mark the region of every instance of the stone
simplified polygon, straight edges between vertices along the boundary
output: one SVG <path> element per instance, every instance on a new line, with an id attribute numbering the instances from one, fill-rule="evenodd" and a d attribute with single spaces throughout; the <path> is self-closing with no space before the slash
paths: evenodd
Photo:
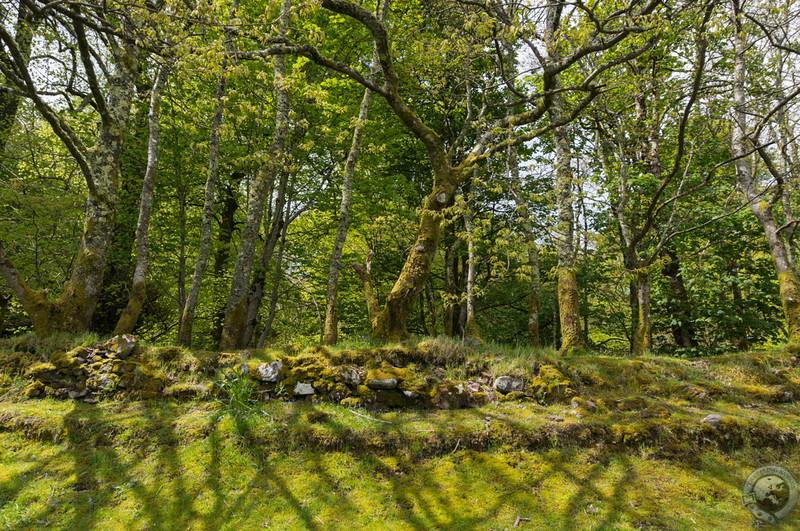
<path id="1" fill-rule="evenodd" d="M 271 361 L 273 362 L 260 364 L 256 371 L 261 381 L 267 383 L 277 383 L 280 379 L 280 372 L 283 367 L 283 363 L 279 361 Z"/>
<path id="2" fill-rule="evenodd" d="M 298 382 L 295 386 L 293 391 L 294 395 L 306 396 L 315 394 L 315 389 L 311 384 L 302 382 Z"/>
<path id="3" fill-rule="evenodd" d="M 559 416 L 551 415 L 546 417 L 544 417 L 548 420 L 556 422 L 564 422 L 565 419 Z"/>
<path id="4" fill-rule="evenodd" d="M 702 419 L 701 423 L 706 423 L 717 429 L 721 428 L 720 421 L 724 416 L 720 414 L 710 414 Z"/>
<path id="5" fill-rule="evenodd" d="M 368 388 L 375 390 L 392 390 L 397 388 L 398 384 L 398 380 L 394 378 L 386 378 L 384 379 L 373 379 L 367 380 L 366 384 Z"/>
<path id="6" fill-rule="evenodd" d="M 500 376 L 494 380 L 494 389 L 501 393 L 506 394 L 513 392 L 520 392 L 524 390 L 524 379 L 519 377 L 511 376 Z"/>
<path id="7" fill-rule="evenodd" d="M 115 354 L 118 358 L 123 359 L 127 358 L 132 353 L 136 346 L 138 339 L 133 336 L 125 334 L 115 336 L 102 346 Z"/>
<path id="8" fill-rule="evenodd" d="M 361 378 L 358 372 L 355 368 L 344 366 L 340 368 L 340 374 L 342 382 L 347 385 L 356 386 L 361 383 Z"/>
<path id="9" fill-rule="evenodd" d="M 448 383 L 450 384 L 441 385 L 437 387 L 433 394 L 431 401 L 434 406 L 439 409 L 457 409 L 469 406 L 470 394 L 465 383 Z"/>
<path id="10" fill-rule="evenodd" d="M 74 399 L 81 398 L 85 397 L 87 394 L 87 389 L 83 389 L 79 391 L 69 391 L 68 395 L 70 399 Z"/>

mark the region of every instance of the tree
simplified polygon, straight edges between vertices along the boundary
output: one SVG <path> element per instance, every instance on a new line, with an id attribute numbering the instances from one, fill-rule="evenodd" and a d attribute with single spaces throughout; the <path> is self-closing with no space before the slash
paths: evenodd
<path id="1" fill-rule="evenodd" d="M 0 72 L 15 91 L 29 99 L 72 155 L 83 174 L 88 192 L 83 233 L 69 279 L 58 300 L 51 300 L 42 292 L 30 286 L 15 267 L 0 240 L 0 272 L 30 318 L 37 333 L 44 336 L 56 331 L 83 331 L 89 327 L 101 287 L 117 204 L 119 160 L 131 105 L 141 53 L 130 36 L 138 21 L 123 12 L 112 8 L 113 17 L 106 17 L 101 6 L 68 3 L 44 5 L 34 16 L 47 17 L 54 29 L 53 38 L 70 41 L 74 46 L 88 92 L 84 97 L 91 102 L 99 118 L 99 125 L 93 147 L 89 148 L 58 110 L 44 95 L 45 90 L 37 80 L 26 49 L 27 32 L 16 33 L 4 24 L 0 26 L 0 42 L 3 46 Z M 103 49 L 92 49 L 94 43 L 102 43 Z M 105 79 L 101 82 L 97 70 Z"/>

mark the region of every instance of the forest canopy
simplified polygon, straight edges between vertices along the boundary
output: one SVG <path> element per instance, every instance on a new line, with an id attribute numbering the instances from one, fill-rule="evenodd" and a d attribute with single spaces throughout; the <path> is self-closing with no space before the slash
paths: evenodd
<path id="1" fill-rule="evenodd" d="M 332 344 L 351 337 L 395 341 L 414 335 L 447 335 L 465 340 L 552 346 L 565 353 L 589 348 L 638 354 L 656 351 L 688 356 L 800 340 L 800 284 L 796 265 L 800 175 L 799 100 L 800 10 L 793 0 L 628 1 L 338 0 L 268 2 L 185 0 L 74 1 L 4 0 L 0 6 L 0 335 L 71 332 L 132 333 L 152 341 L 212 348 L 241 348 L 304 339 Z"/>

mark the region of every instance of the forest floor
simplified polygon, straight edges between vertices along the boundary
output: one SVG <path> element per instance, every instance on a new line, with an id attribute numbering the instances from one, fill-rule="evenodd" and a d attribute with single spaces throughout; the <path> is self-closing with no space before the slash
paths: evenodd
<path id="1" fill-rule="evenodd" d="M 557 359 L 552 352 L 494 349 L 488 371 L 494 376 L 522 371 L 528 363 L 553 363 L 569 378 L 576 395 L 549 404 L 529 397 L 455 410 L 413 409 L 367 410 L 322 402 L 269 400 L 244 409 L 231 407 L 229 399 L 209 398 L 180 402 L 163 398 L 140 401 L 106 399 L 94 404 L 68 400 L 23 398 L 25 377 L 8 369 L 0 374 L 0 528 L 11 529 L 311 529 L 564 529 L 687 529 L 750 529 L 758 525 L 741 501 L 742 485 L 753 470 L 766 465 L 781 466 L 800 478 L 800 362 L 783 351 L 735 354 L 692 360 L 650 356 L 636 359 L 594 355 Z M 800 508 L 771 529 L 800 529 Z"/>

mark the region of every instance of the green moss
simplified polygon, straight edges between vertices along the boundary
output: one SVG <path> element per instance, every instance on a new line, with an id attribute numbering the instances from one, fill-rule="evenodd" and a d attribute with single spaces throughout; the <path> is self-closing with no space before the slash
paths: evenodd
<path id="1" fill-rule="evenodd" d="M 525 400 L 526 396 L 524 392 L 517 391 L 513 391 L 506 394 L 498 393 L 496 396 L 497 399 L 502 402 L 509 402 Z"/>
<path id="2" fill-rule="evenodd" d="M 528 393 L 543 403 L 549 403 L 557 401 L 564 401 L 570 398 L 576 394 L 572 388 L 571 383 L 555 366 L 549 365 L 543 365 L 539 367 L 538 375 L 530 380 L 527 385 Z"/>
<path id="3" fill-rule="evenodd" d="M 362 402 L 362 399 L 357 397 L 348 397 L 341 400 L 340 403 L 341 406 L 347 408 L 355 408 L 361 406 Z"/>
<path id="4" fill-rule="evenodd" d="M 399 368 L 391 366 L 387 363 L 383 363 L 380 368 L 372 369 L 367 371 L 365 379 L 368 381 L 371 380 L 376 380 L 395 379 L 399 382 L 411 379 L 412 375 L 412 371 L 407 368 Z"/>

